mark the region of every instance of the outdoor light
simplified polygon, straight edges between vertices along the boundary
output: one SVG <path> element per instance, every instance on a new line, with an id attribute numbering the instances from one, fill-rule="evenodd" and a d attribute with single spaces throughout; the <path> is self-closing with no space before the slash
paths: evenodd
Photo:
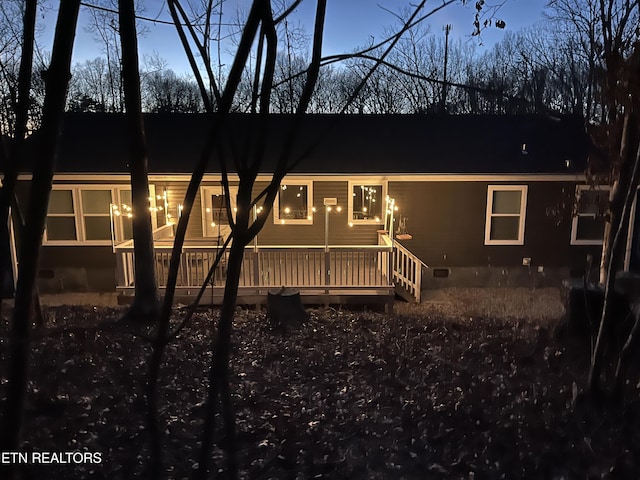
<path id="1" fill-rule="evenodd" d="M 337 206 L 336 208 L 337 212 L 341 212 L 342 209 L 341 206 Z"/>
<path id="2" fill-rule="evenodd" d="M 211 208 L 207 207 L 206 209 L 206 213 L 211 213 Z"/>
<path id="3" fill-rule="evenodd" d="M 289 207 L 285 207 L 284 211 L 287 215 L 288 214 L 290 213 L 290 209 Z"/>

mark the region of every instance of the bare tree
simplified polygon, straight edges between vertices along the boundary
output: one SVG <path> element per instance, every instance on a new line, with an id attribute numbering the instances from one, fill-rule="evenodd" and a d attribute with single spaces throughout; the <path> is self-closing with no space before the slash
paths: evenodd
<path id="1" fill-rule="evenodd" d="M 3 410 L 2 439 L 1 447 L 3 451 L 14 451 L 18 449 L 21 430 L 28 375 L 29 339 L 33 296 L 35 285 L 39 255 L 46 219 L 49 198 L 53 177 L 53 166 L 56 155 L 60 128 L 66 100 L 70 71 L 71 56 L 75 34 L 80 0 L 70 0 L 61 4 L 58 16 L 50 65 L 45 74 L 46 93 L 44 101 L 37 159 L 37 163 L 33 168 L 32 184 L 24 231 L 19 252 L 19 267 L 10 341 L 10 360 L 9 383 L 6 402 Z"/>
<path id="2" fill-rule="evenodd" d="M 158 310 L 158 297 L 155 273 L 155 257 L 149 197 L 148 162 L 142 114 L 142 107 L 135 13 L 133 0 L 119 0 L 119 28 L 122 56 L 122 80 L 127 123 L 127 131 L 129 135 L 129 157 L 133 214 L 132 225 L 133 231 L 135 266 L 135 287 L 134 300 L 128 313 L 129 317 L 154 320 Z"/>
<path id="3" fill-rule="evenodd" d="M 555 0 L 550 3 L 558 20 L 575 30 L 582 51 L 589 66 L 589 87 L 595 91 L 593 98 L 598 101 L 598 107 L 588 104 L 587 111 L 595 112 L 590 115 L 597 123 L 590 125 L 595 151 L 591 159 L 591 173 L 597 176 L 598 172 L 612 183 L 600 268 L 600 281 L 604 287 L 604 304 L 601 314 L 599 328 L 592 353 L 591 366 L 588 379 L 588 388 L 593 397 L 598 398 L 603 390 L 602 380 L 605 346 L 611 330 L 622 320 L 615 318 L 613 293 L 617 274 L 623 266 L 624 246 L 628 233 L 631 207 L 635 198 L 640 176 L 640 118 L 640 39 L 637 27 L 640 22 L 640 5 L 637 1 L 617 0 Z M 635 323 L 620 354 L 613 387 L 613 393 L 620 393 L 623 383 L 624 366 L 634 336 L 638 330 L 639 317 L 636 311 Z M 598 170 L 598 164 L 607 166 Z"/>

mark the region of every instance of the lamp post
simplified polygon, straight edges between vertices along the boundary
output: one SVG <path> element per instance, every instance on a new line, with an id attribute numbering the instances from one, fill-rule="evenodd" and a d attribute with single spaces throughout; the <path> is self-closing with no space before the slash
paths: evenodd
<path id="1" fill-rule="evenodd" d="M 324 198 L 325 214 L 325 252 L 329 252 L 329 214 L 331 211 L 333 206 L 337 205 L 337 198 Z"/>

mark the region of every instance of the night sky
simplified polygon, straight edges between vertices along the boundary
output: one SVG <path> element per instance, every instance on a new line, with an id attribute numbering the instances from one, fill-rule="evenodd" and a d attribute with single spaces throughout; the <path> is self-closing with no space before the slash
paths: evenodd
<path id="1" fill-rule="evenodd" d="M 328 2 L 324 46 L 324 55 L 353 51 L 357 47 L 368 43 L 372 37 L 376 40 L 383 39 L 383 30 L 397 22 L 395 17 L 380 6 L 395 12 L 416 2 L 409 0 L 334 0 Z M 442 34 L 444 25 L 452 24 L 452 39 L 460 38 L 473 43 L 479 53 L 492 47 L 494 43 L 501 40 L 507 31 L 515 31 L 540 21 L 546 0 L 507 0 L 496 14 L 496 18 L 505 20 L 508 26 L 503 30 L 491 28 L 484 31 L 481 39 L 471 38 L 475 2 L 471 1 L 464 7 L 461 2 L 445 7 L 427 20 L 433 34 Z M 144 22 L 147 28 L 147 34 L 139 40 L 141 57 L 156 53 L 168 62 L 168 66 L 178 73 L 188 73 L 189 69 L 173 26 Z M 74 55 L 74 63 L 101 56 L 101 50 L 87 29 L 88 7 L 82 5 Z M 310 34 L 315 6 L 314 1 L 304 1 L 296 13 L 294 23 L 298 22 Z M 164 1 L 143 0 L 146 5 L 143 15 L 147 17 L 170 20 Z M 44 28 L 40 40 L 45 49 L 49 49 L 55 23 L 56 9 L 47 11 L 42 21 Z M 225 9 L 231 16 L 237 7 L 241 8 L 249 4 L 249 0 L 227 0 Z M 427 11 L 440 5 L 440 1 L 427 2 Z M 230 45 L 223 50 L 228 50 L 234 46 Z"/>

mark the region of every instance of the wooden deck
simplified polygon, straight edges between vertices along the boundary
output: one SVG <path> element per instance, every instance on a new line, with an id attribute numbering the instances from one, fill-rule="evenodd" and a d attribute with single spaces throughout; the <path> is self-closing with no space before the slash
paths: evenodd
<path id="1" fill-rule="evenodd" d="M 337 246 L 248 246 L 245 251 L 238 294 L 238 304 L 260 304 L 266 302 L 268 292 L 283 287 L 293 288 L 300 291 L 304 304 L 323 304 L 380 303 L 392 305 L 396 288 L 402 288 L 409 298 L 419 301 L 421 272 L 424 264 L 399 244 L 393 242 L 385 235 L 381 235 L 379 245 Z M 219 247 L 211 244 L 209 239 L 188 240 L 183 248 L 176 288 L 176 302 L 189 303 L 200 290 L 219 251 Z M 134 291 L 134 273 L 133 245 L 130 241 L 114 247 L 117 264 L 117 288 L 122 294 L 124 303 Z M 158 286 L 162 290 L 166 287 L 173 240 L 158 233 L 155 242 L 155 263 Z M 203 303 L 221 304 L 229 252 L 224 253 L 207 288 Z"/>
<path id="2" fill-rule="evenodd" d="M 388 274 L 391 250 L 388 246 L 371 245 L 366 246 L 274 246 L 246 247 L 239 287 L 239 303 L 258 304 L 265 302 L 269 290 L 286 287 L 300 290 L 304 302 L 321 304 L 374 303 L 391 303 L 394 295 L 394 285 Z M 176 289 L 177 300 L 187 300 L 198 293 L 218 253 L 218 247 L 207 245 L 200 241 L 185 245 L 182 253 Z M 134 270 L 133 247 L 130 243 L 115 247 L 117 257 L 118 281 L 117 287 L 124 295 L 131 294 L 134 287 Z M 155 242 L 155 263 L 158 285 L 161 290 L 166 288 L 172 244 L 170 240 L 161 239 Z M 225 252 L 215 271 L 203 301 L 216 304 L 221 303 L 229 252 Z"/>

